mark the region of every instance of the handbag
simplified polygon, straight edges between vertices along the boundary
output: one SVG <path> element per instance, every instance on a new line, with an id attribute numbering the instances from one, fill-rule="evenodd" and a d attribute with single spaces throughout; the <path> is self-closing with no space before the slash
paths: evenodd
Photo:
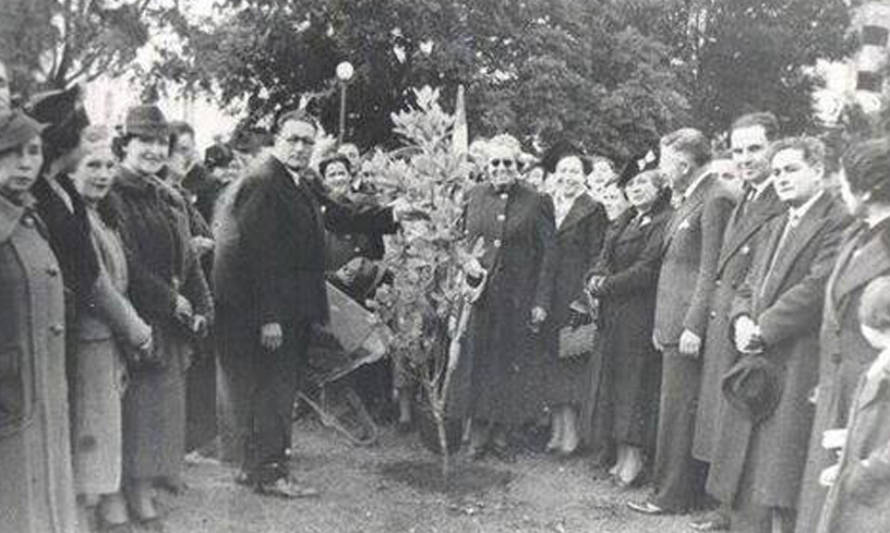
<path id="1" fill-rule="evenodd" d="M 558 359 L 571 359 L 592 353 L 598 332 L 596 316 L 598 309 L 598 303 L 589 292 L 585 290 L 586 304 L 576 301 L 570 306 L 572 313 L 577 319 L 570 320 L 570 323 L 559 330 Z"/>

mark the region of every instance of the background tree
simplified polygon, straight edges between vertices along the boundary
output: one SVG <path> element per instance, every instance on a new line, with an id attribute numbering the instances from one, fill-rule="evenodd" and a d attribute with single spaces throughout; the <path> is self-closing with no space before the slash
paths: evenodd
<path id="1" fill-rule="evenodd" d="M 79 82 L 88 82 L 103 74 L 112 76 L 122 74 L 130 67 L 140 48 L 148 42 L 150 29 L 161 15 L 177 12 L 176 3 L 160 0 L 131 0 L 127 2 L 106 0 L 4 0 L 0 5 L 0 57 L 12 71 L 13 91 L 25 96 L 37 89 L 65 88 Z"/>
<path id="2" fill-rule="evenodd" d="M 812 92 L 822 85 L 811 67 L 819 58 L 835 60 L 848 56 L 855 46 L 855 39 L 849 34 L 850 6 L 843 0 L 615 0 L 626 21 L 669 47 L 673 63 L 683 68 L 687 95 L 691 104 L 695 124 L 709 133 L 724 131 L 734 117 L 752 110 L 769 110 L 777 114 L 786 133 L 799 133 L 815 126 L 812 108 Z"/>

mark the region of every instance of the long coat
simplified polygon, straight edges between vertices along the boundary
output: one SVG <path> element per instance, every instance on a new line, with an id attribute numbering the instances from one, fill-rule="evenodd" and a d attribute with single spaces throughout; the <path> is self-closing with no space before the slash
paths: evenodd
<path id="1" fill-rule="evenodd" d="M 270 157 L 244 178 L 230 187 L 223 196 L 214 236 L 217 243 L 213 269 L 214 287 L 218 312 L 217 335 L 218 360 L 217 377 L 217 405 L 223 460 L 236 463 L 243 461 L 244 442 L 248 434 L 252 393 L 258 378 L 257 362 L 266 355 L 259 345 L 259 330 L 264 323 L 277 322 L 284 328 L 295 328 L 298 321 L 322 321 L 328 318 L 324 248 L 325 230 L 347 232 L 359 230 L 384 231 L 393 225 L 392 210 L 381 206 L 345 204 L 329 197 L 311 183 L 318 179 L 312 171 L 302 171 L 299 188 L 290 173 L 277 159 Z"/>
<path id="2" fill-rule="evenodd" d="M 819 522 L 813 521 L 814 531 L 820 533 L 882 533 L 890 530 L 890 378 L 882 373 L 872 378 L 862 376 L 857 393 L 851 398 L 852 408 L 849 419 L 848 432 L 841 459 L 838 477 L 828 493 Z"/>
<path id="3" fill-rule="evenodd" d="M 545 372 L 546 386 L 543 397 L 549 406 L 569 404 L 578 406 L 582 404 L 587 392 L 589 376 L 585 372 L 587 358 L 578 357 L 566 360 L 558 357 L 558 334 L 560 329 L 568 324 L 570 317 L 570 304 L 582 296 L 587 274 L 598 257 L 608 224 L 604 209 L 587 194 L 581 194 L 574 202 L 557 230 L 553 264 L 551 314 L 547 322 L 548 345 L 545 354 Z"/>
<path id="4" fill-rule="evenodd" d="M 195 313 L 212 319 L 213 305 L 205 278 L 190 243 L 191 233 L 185 200 L 169 187 L 153 177 L 141 177 L 126 168 L 121 168 L 116 176 L 113 188 L 106 200 L 119 220 L 119 228 L 127 257 L 127 265 L 130 275 L 129 296 L 137 311 L 153 328 L 154 340 L 163 359 L 162 368 L 132 370 L 124 404 L 123 424 L 124 434 L 124 476 L 128 478 L 147 478 L 178 475 L 185 446 L 185 378 L 192 354 L 191 339 L 187 331 L 174 317 L 177 293 L 189 300 Z"/>
<path id="5" fill-rule="evenodd" d="M 73 419 L 75 483 L 78 493 L 103 494 L 119 491 L 122 475 L 122 404 L 125 388 L 126 371 L 121 352 L 121 344 L 140 345 L 150 334 L 149 327 L 138 315 L 126 296 L 129 279 L 124 249 L 116 230 L 100 217 L 96 209 L 88 208 L 93 243 L 100 261 L 100 270 L 96 286 L 87 306 L 78 315 L 72 343 L 76 362 L 75 415 Z"/>
<path id="6" fill-rule="evenodd" d="M 68 400 L 65 367 L 64 289 L 59 265 L 48 244 L 46 233 L 33 209 L 33 200 L 22 206 L 14 204 L 0 194 L 0 335 L 0 471 L 4 480 L 0 483 L 0 505 L 3 531 L 68 533 L 76 529 L 75 497 L 70 453 Z"/>
<path id="7" fill-rule="evenodd" d="M 846 427 L 854 389 L 858 380 L 878 353 L 862 336 L 858 318 L 861 296 L 869 282 L 877 277 L 890 273 L 890 221 L 885 221 L 865 236 L 866 242 L 859 248 L 860 234 L 866 231 L 858 226 L 851 227 L 827 286 L 820 340 L 820 363 L 816 413 L 810 439 L 808 456 L 800 502 L 801 517 L 798 521 L 797 531 L 814 531 L 816 518 L 828 491 L 817 483 L 821 470 L 833 463 L 834 455 L 821 447 L 823 430 Z"/>
<path id="8" fill-rule="evenodd" d="M 714 289 L 711 294 L 708 317 L 709 321 L 702 351 L 702 367 L 693 446 L 693 456 L 697 459 L 709 462 L 723 402 L 720 386 L 722 378 L 735 360 L 736 352 L 730 335 L 729 312 L 737 290 L 743 283 L 753 257 L 758 233 L 770 219 L 784 212 L 785 208 L 770 185 L 755 199 L 742 199 L 733 211 L 728 222 L 716 266 Z"/>
<path id="9" fill-rule="evenodd" d="M 814 356 L 818 351 L 818 336 L 825 286 L 834 263 L 848 218 L 841 203 L 826 192 L 814 203 L 790 232 L 773 264 L 776 248 L 783 234 L 789 215 L 774 218 L 760 235 L 765 240 L 760 244 L 744 284 L 740 289 L 730 316 L 733 323 L 737 317 L 747 314 L 759 325 L 766 347 L 765 356 L 779 366 L 782 393 L 774 412 L 754 428 L 748 416 L 732 407 L 725 409 L 722 427 L 715 445 L 708 482 L 708 491 L 723 502 L 732 502 L 740 491 L 752 492 L 745 500 L 767 507 L 796 508 L 814 410 L 808 399 L 818 377 L 818 364 Z"/>
<path id="10" fill-rule="evenodd" d="M 604 428 L 616 442 L 648 448 L 654 443 L 658 406 L 661 359 L 651 342 L 658 276 L 663 254 L 664 231 L 673 212 L 667 195 L 663 195 L 649 212 L 638 218 L 636 209 L 630 209 L 614 221 L 605 239 L 601 254 L 590 274 L 605 277 L 599 292 L 594 295 L 601 301 L 601 355 L 603 363 L 598 373 L 594 368 L 588 406 L 583 410 L 584 418 L 594 417 L 593 428 Z"/>
<path id="11" fill-rule="evenodd" d="M 469 355 L 461 358 L 466 373 L 458 373 L 467 379 L 468 397 L 462 407 L 470 410 L 464 414 L 487 421 L 515 425 L 534 420 L 544 412 L 542 372 L 542 336 L 531 331 L 529 327 L 531 309 L 537 305 L 549 311 L 552 288 L 552 262 L 554 246 L 554 207 L 551 199 L 517 182 L 501 193 L 489 184 L 480 184 L 470 191 L 465 216 L 465 233 L 471 244 L 483 238 L 486 250 L 480 262 L 489 273 L 485 291 L 473 307 L 468 328 L 466 349 Z"/>

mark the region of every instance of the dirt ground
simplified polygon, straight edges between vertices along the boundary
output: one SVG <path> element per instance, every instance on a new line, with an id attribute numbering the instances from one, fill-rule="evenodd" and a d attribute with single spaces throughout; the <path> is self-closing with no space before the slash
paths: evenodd
<path id="1" fill-rule="evenodd" d="M 159 504 L 165 515 L 162 531 L 174 533 L 261 533 L 276 532 L 301 533 L 410 533 L 593 532 L 656 532 L 661 533 L 690 532 L 688 524 L 693 516 L 647 517 L 630 512 L 624 504 L 627 500 L 646 498 L 647 488 L 622 492 L 589 466 L 589 458 L 581 457 L 559 460 L 543 454 L 522 454 L 512 463 L 489 459 L 473 463 L 458 458 L 453 477 L 456 487 L 446 492 L 438 479 L 438 458 L 422 446 L 416 434 L 400 435 L 386 427 L 377 446 L 357 449 L 340 436 L 312 419 L 303 419 L 295 427 L 296 462 L 294 472 L 299 479 L 323 491 L 318 499 L 287 501 L 259 496 L 232 483 L 233 469 L 214 463 L 189 464 L 184 473 L 189 489 L 177 498 L 162 494 Z M 136 532 L 159 530 L 139 527 Z"/>

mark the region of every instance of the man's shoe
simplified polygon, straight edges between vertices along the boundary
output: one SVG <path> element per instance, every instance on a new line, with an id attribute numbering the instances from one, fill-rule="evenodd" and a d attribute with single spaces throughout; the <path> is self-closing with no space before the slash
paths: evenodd
<path id="1" fill-rule="evenodd" d="M 626 506 L 633 511 L 643 514 L 650 515 L 660 515 L 673 514 L 672 512 L 661 507 L 649 501 L 639 502 L 629 501 Z"/>
<path id="2" fill-rule="evenodd" d="M 726 531 L 730 529 L 730 520 L 725 514 L 718 511 L 713 511 L 702 518 L 691 522 L 690 527 L 696 531 Z"/>
<path id="3" fill-rule="evenodd" d="M 278 480 L 267 483 L 260 483 L 256 485 L 256 492 L 262 495 L 273 496 L 288 499 L 309 498 L 318 497 L 320 494 L 318 490 L 310 486 L 301 484 L 291 479 L 283 478 L 279 478 Z"/>

